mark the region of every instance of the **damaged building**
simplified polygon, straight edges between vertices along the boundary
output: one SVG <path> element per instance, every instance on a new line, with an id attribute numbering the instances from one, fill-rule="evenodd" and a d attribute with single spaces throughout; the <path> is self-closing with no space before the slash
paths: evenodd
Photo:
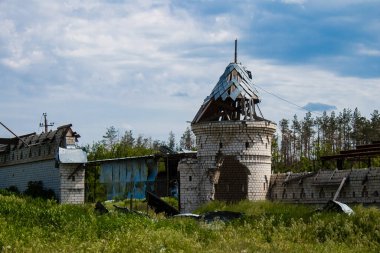
<path id="1" fill-rule="evenodd" d="M 374 141 L 372 144 L 360 145 L 355 148 L 357 149 L 341 151 L 340 154 L 321 157 L 321 161 L 336 160 L 336 170 L 320 170 L 316 172 L 286 173 L 272 174 L 270 182 L 270 189 L 268 194 L 268 198 L 275 201 L 294 203 L 315 204 L 319 205 L 325 203 L 329 200 L 338 200 L 345 203 L 359 203 L 367 205 L 372 204 L 378 205 L 380 202 L 380 168 L 372 167 L 371 164 L 372 159 L 380 156 L 380 141 Z M 355 161 L 365 161 L 367 166 L 365 169 L 345 169 L 343 166 L 345 160 L 351 164 Z"/>
<path id="2" fill-rule="evenodd" d="M 260 100 L 252 79 L 252 73 L 237 61 L 235 53 L 235 61 L 228 65 L 211 93 L 205 100 L 191 123 L 191 127 L 196 137 L 196 142 L 198 151 L 196 159 L 184 159 L 179 163 L 178 168 L 180 185 L 179 189 L 180 195 L 180 212 L 188 212 L 211 200 L 236 201 L 244 199 L 255 200 L 265 200 L 268 192 L 271 173 L 271 145 L 272 137 L 276 130 L 276 124 L 264 119 L 258 106 Z"/>
<path id="3" fill-rule="evenodd" d="M 358 146 L 356 150 L 341 151 L 338 155 L 322 157 L 323 160 L 336 160 L 337 165 L 335 170 L 324 169 L 314 172 L 271 174 L 271 142 L 277 125 L 262 116 L 259 106 L 260 100 L 252 79 L 252 73 L 236 60 L 236 43 L 235 46 L 235 61 L 228 65 L 209 96 L 205 100 L 191 123 L 191 127 L 196 137 L 197 157 L 181 160 L 178 166 L 179 178 L 179 207 L 181 212 L 190 212 L 205 203 L 214 200 L 233 202 L 245 199 L 252 200 L 268 200 L 292 203 L 317 204 L 325 204 L 330 200 L 337 200 L 347 203 L 355 203 L 372 204 L 380 202 L 380 168 L 371 168 L 371 158 L 380 156 L 380 142 Z M 349 160 L 359 158 L 368 162 L 368 169 L 343 169 L 344 159 Z"/>
<path id="4" fill-rule="evenodd" d="M 57 198 L 60 203 L 84 203 L 84 193 L 85 171 L 84 166 L 87 161 L 87 154 L 81 149 L 77 148 L 76 143 L 80 135 L 72 130 L 72 124 L 60 126 L 55 130 L 46 131 L 40 134 L 32 133 L 12 138 L 0 138 L 0 188 L 17 187 L 18 190 L 24 192 L 27 188 L 29 182 L 35 182 L 42 181 L 44 188 L 53 190 Z"/>
<path id="5" fill-rule="evenodd" d="M 154 192 L 158 197 L 171 196 L 178 197 L 178 184 L 177 167 L 180 160 L 187 158 L 196 158 L 196 152 L 175 152 L 162 145 L 159 152 L 151 155 L 131 157 L 123 157 L 111 159 L 107 159 L 92 161 L 88 162 L 87 167 L 90 170 L 99 170 L 99 184 L 88 184 L 86 187 L 88 193 L 92 194 L 92 201 L 98 197 L 110 200 L 117 198 L 125 198 L 144 199 L 146 191 Z M 96 187 L 100 187 L 100 192 L 105 196 L 95 196 L 97 191 Z"/>

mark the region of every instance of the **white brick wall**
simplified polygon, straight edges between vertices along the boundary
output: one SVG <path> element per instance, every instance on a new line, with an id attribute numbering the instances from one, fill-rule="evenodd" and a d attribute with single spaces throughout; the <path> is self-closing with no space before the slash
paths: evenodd
<path id="1" fill-rule="evenodd" d="M 60 191 L 61 192 L 60 201 L 62 203 L 84 203 L 84 191 L 85 175 L 85 171 L 83 167 L 76 171 L 78 164 L 69 165 L 67 164 L 60 164 L 60 182 L 61 180 Z"/>
<path id="2" fill-rule="evenodd" d="M 4 167 L 0 167 L 0 188 L 6 188 L 10 186 L 15 186 L 21 191 L 25 191 L 27 187 L 28 181 L 42 181 L 45 188 L 52 189 L 58 197 L 60 193 L 60 177 L 59 168 L 55 168 L 56 161 L 53 159 L 47 160 L 35 162 L 20 164 Z"/>
<path id="3" fill-rule="evenodd" d="M 15 186 L 22 192 L 26 190 L 29 181 L 42 181 L 44 188 L 51 189 L 54 191 L 60 203 L 84 203 L 84 192 L 85 170 L 82 168 L 73 174 L 74 178 L 68 178 L 75 170 L 79 164 L 70 165 L 62 164 L 61 163 L 57 169 L 55 159 L 50 159 L 36 162 L 32 162 L 0 167 L 0 188 L 7 188 L 11 186 Z"/>
<path id="4" fill-rule="evenodd" d="M 192 129 L 196 137 L 198 151 L 197 158 L 197 162 L 186 160 L 180 163 L 178 169 L 180 171 L 181 211 L 191 211 L 195 209 L 200 205 L 206 202 L 214 199 L 215 188 L 210 175 L 210 170 L 217 169 L 216 158 L 219 153 L 224 156 L 235 156 L 239 162 L 247 167 L 250 172 L 248 176 L 248 187 L 247 198 L 251 200 L 260 200 L 266 198 L 271 172 L 271 140 L 276 128 L 275 124 L 263 121 L 225 121 L 221 122 L 213 122 L 192 124 Z M 192 176 L 192 182 L 188 181 L 188 176 Z"/>
<path id="5" fill-rule="evenodd" d="M 343 178 L 346 177 L 347 181 L 343 186 L 337 200 L 346 203 L 380 204 L 380 168 L 370 168 L 368 169 L 325 171 L 320 171 L 314 175 L 299 180 L 295 180 L 286 182 L 286 180 L 292 177 L 296 178 L 303 175 L 302 173 L 293 173 L 289 175 L 284 173 L 278 174 L 273 174 L 271 178 L 270 200 L 294 203 L 324 204 L 334 196 Z"/>

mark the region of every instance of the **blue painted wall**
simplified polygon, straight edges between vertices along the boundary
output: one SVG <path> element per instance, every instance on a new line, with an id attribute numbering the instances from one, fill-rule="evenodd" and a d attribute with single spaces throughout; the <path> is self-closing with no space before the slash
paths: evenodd
<path id="1" fill-rule="evenodd" d="M 145 192 L 148 186 L 150 191 L 154 191 L 154 184 L 158 171 L 158 163 L 152 158 L 135 158 L 133 159 L 107 161 L 101 164 L 100 182 L 105 185 L 107 193 L 107 199 L 110 200 L 116 197 L 130 198 L 131 196 L 136 199 L 145 199 Z"/>

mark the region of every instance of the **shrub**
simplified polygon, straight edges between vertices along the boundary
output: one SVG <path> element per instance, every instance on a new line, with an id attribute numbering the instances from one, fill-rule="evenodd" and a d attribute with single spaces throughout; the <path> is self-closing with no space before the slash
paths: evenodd
<path id="1" fill-rule="evenodd" d="M 24 194 L 32 197 L 35 198 L 52 199 L 56 199 L 56 197 L 54 191 L 51 189 L 45 189 L 43 186 L 43 182 L 41 181 L 29 181 L 28 184 L 28 186 L 24 193 Z"/>
<path id="2" fill-rule="evenodd" d="M 18 188 L 16 187 L 18 186 L 11 185 L 13 186 L 9 186 L 9 187 L 5 189 L 8 191 L 12 193 L 19 194 L 20 194 L 20 192 Z"/>

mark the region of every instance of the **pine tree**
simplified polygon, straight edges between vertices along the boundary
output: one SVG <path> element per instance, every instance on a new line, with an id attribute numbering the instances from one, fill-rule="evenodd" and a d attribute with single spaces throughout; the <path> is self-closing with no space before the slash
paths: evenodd
<path id="1" fill-rule="evenodd" d="M 128 130 L 130 131 L 125 131 L 124 135 L 121 140 L 121 143 L 126 146 L 129 147 L 134 147 L 135 143 L 135 140 L 133 136 L 132 130 Z"/>
<path id="2" fill-rule="evenodd" d="M 170 149 L 174 150 L 175 148 L 175 136 L 173 132 L 171 131 L 170 130 L 169 135 L 167 145 Z"/>
<path id="3" fill-rule="evenodd" d="M 193 150 L 195 148 L 195 144 L 194 135 L 191 130 L 190 127 L 187 127 L 180 140 L 180 146 L 182 149 L 189 150 Z"/>
<path id="4" fill-rule="evenodd" d="M 108 128 L 107 127 L 106 133 L 103 137 L 102 143 L 104 144 L 107 150 L 111 150 L 115 143 L 117 142 L 118 132 L 115 128 L 116 127 L 112 126 Z"/>

